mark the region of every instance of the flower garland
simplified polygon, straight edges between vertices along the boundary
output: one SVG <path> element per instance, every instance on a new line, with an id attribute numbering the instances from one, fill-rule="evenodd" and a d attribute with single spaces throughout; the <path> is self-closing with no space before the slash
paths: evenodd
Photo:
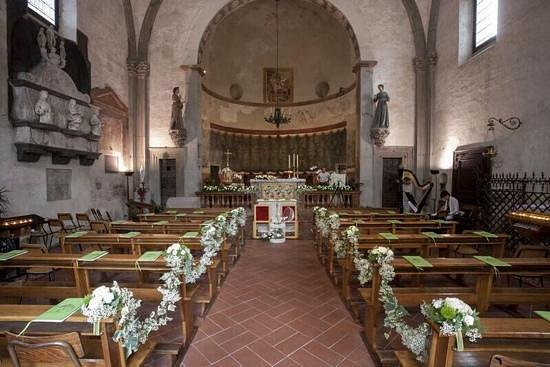
<path id="1" fill-rule="evenodd" d="M 186 283 L 194 283 L 206 272 L 207 268 L 212 262 L 212 258 L 216 256 L 227 236 L 234 236 L 246 223 L 246 212 L 244 208 L 239 208 L 229 211 L 229 215 L 221 214 L 211 223 L 201 228 L 201 244 L 203 248 L 203 254 L 198 262 L 194 260 L 190 251 L 185 245 L 178 243 L 173 244 L 164 252 L 165 264 L 171 269 L 160 277 L 161 284 L 157 289 L 162 295 L 161 301 L 155 310 L 143 321 L 138 314 L 142 301 L 134 298 L 133 294 L 130 290 L 120 287 L 116 280 L 111 287 L 102 286 L 97 288 L 89 295 L 85 299 L 82 312 L 93 325 L 94 334 L 99 334 L 99 324 L 102 319 L 112 317 L 117 319 L 117 330 L 113 336 L 113 340 L 123 345 L 127 356 L 138 350 L 139 346 L 146 342 L 151 332 L 157 330 L 173 319 L 167 313 L 175 311 L 177 302 L 181 299 L 180 288 L 183 276 Z"/>
<path id="2" fill-rule="evenodd" d="M 279 179 L 275 176 L 271 175 L 256 175 L 254 178 L 254 179 L 259 180 L 266 180 L 271 181 Z"/>
<path id="3" fill-rule="evenodd" d="M 299 193 L 317 191 L 323 191 L 321 192 L 330 191 L 334 191 L 338 189 L 342 191 L 353 191 L 352 187 L 348 185 L 317 185 L 313 186 L 309 185 L 299 185 L 297 188 L 297 192 Z"/>
<path id="4" fill-rule="evenodd" d="M 384 247 L 378 247 L 370 250 L 366 259 L 362 255 L 354 245 L 354 263 L 356 268 L 359 272 L 358 280 L 363 285 L 371 280 L 375 266 L 378 267 L 381 281 L 379 293 L 379 299 L 383 305 L 385 313 L 384 326 L 395 331 L 401 338 L 401 343 L 416 355 L 417 360 L 424 361 L 426 356 L 427 342 L 427 338 L 430 333 L 430 328 L 427 323 L 423 323 L 416 328 L 410 327 L 404 320 L 409 314 L 407 310 L 399 304 L 390 285 L 395 276 L 394 268 L 392 264 L 395 255 L 391 249 Z M 389 333 L 384 333 L 385 337 L 389 339 Z"/>

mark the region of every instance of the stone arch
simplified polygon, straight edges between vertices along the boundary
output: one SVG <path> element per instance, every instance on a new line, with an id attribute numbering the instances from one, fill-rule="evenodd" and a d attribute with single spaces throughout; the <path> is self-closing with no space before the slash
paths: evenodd
<path id="1" fill-rule="evenodd" d="M 201 66 L 205 46 L 207 45 L 210 37 L 215 31 L 218 25 L 229 15 L 236 10 L 256 0 L 231 0 L 217 12 L 208 24 L 201 38 L 199 45 L 197 59 L 197 64 Z M 360 49 L 356 35 L 351 25 L 345 15 L 327 0 L 303 0 L 303 1 L 317 5 L 331 15 L 345 28 L 352 43 L 357 61 L 361 61 Z"/>

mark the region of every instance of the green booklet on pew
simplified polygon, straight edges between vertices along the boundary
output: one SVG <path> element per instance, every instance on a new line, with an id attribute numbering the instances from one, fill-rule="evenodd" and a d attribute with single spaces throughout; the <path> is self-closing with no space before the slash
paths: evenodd
<path id="1" fill-rule="evenodd" d="M 112 222 L 111 223 L 111 224 L 115 224 L 116 225 L 121 224 L 125 224 L 126 222 L 126 220 L 117 220 Z"/>
<path id="2" fill-rule="evenodd" d="M 83 304 L 84 300 L 83 298 L 67 298 L 58 304 L 52 307 L 46 311 L 35 318 L 32 322 L 62 322 L 64 321 L 76 312 L 81 309 Z"/>
<path id="3" fill-rule="evenodd" d="M 429 238 L 434 239 L 441 238 L 442 236 L 441 234 L 433 232 L 421 232 L 421 234 Z"/>
<path id="4" fill-rule="evenodd" d="M 392 210 L 387 210 L 386 213 L 389 214 L 396 214 L 396 211 Z"/>
<path id="5" fill-rule="evenodd" d="M 182 236 L 180 237 L 185 238 L 195 238 L 197 237 L 199 233 L 197 232 L 187 232 Z"/>
<path id="6" fill-rule="evenodd" d="M 161 220 L 163 221 L 159 221 L 152 223 L 155 225 L 165 225 L 169 224 L 169 222 L 165 220 Z"/>
<path id="7" fill-rule="evenodd" d="M 137 261 L 140 262 L 153 262 L 157 260 L 163 253 L 163 251 L 147 251 L 139 257 Z"/>
<path id="8" fill-rule="evenodd" d="M 177 214 L 177 210 L 169 210 L 165 212 L 167 213 L 165 214 Z"/>
<path id="9" fill-rule="evenodd" d="M 129 233 L 125 233 L 119 234 L 120 239 L 121 238 L 133 238 L 141 234 L 141 232 L 127 232 Z"/>
<path id="10" fill-rule="evenodd" d="M 13 250 L 8 252 L 2 253 L 0 253 L 0 261 L 5 261 L 10 259 L 24 254 L 28 252 L 29 251 L 23 250 Z"/>
<path id="11" fill-rule="evenodd" d="M 89 253 L 79 258 L 78 257 L 78 261 L 91 262 L 96 260 L 108 254 L 108 251 L 102 251 L 98 250 Z"/>
<path id="12" fill-rule="evenodd" d="M 550 311 L 546 311 L 540 310 L 538 311 L 534 311 L 536 314 L 547 321 L 549 321 L 550 323 Z"/>
<path id="13" fill-rule="evenodd" d="M 78 238 L 82 236 L 87 234 L 89 232 L 85 231 L 76 231 L 66 236 L 66 238 Z"/>
<path id="14" fill-rule="evenodd" d="M 391 220 L 387 220 L 388 223 L 393 224 L 402 224 L 402 221 L 394 219 L 389 219 Z"/>
<path id="15" fill-rule="evenodd" d="M 408 255 L 402 257 L 416 268 L 420 269 L 428 267 L 433 267 L 433 265 L 427 261 L 427 260 L 420 256 L 412 256 Z"/>
<path id="16" fill-rule="evenodd" d="M 480 236 L 484 237 L 488 239 L 489 238 L 498 238 L 498 236 L 492 233 L 485 231 L 475 231 L 473 233 L 479 236 Z"/>
<path id="17" fill-rule="evenodd" d="M 399 237 L 392 233 L 387 232 L 379 233 L 379 235 L 385 239 L 388 240 L 395 240 L 399 239 Z"/>
<path id="18" fill-rule="evenodd" d="M 485 256 L 476 255 L 474 258 L 487 264 L 494 267 L 507 267 L 511 266 L 511 265 L 499 259 L 495 258 L 491 256 Z"/>
<path id="19" fill-rule="evenodd" d="M 193 211 L 193 214 L 203 214 L 206 212 L 203 210 L 197 210 Z"/>

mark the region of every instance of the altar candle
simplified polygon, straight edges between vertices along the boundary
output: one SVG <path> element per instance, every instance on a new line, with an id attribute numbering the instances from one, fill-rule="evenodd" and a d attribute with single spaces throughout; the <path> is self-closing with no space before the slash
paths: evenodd
<path id="1" fill-rule="evenodd" d="M 299 170 L 299 154 L 297 154 L 297 156 L 296 163 L 297 161 L 296 166 L 298 172 Z"/>
<path id="2" fill-rule="evenodd" d="M 290 172 L 291 168 L 291 158 L 289 153 L 288 158 L 288 169 Z"/>

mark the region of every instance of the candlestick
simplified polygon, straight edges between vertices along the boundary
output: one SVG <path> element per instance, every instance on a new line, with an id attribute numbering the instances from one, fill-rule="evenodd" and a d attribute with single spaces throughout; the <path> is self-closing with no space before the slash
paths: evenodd
<path id="1" fill-rule="evenodd" d="M 291 162 L 290 153 L 288 156 L 288 169 L 290 172 L 291 168 Z"/>

